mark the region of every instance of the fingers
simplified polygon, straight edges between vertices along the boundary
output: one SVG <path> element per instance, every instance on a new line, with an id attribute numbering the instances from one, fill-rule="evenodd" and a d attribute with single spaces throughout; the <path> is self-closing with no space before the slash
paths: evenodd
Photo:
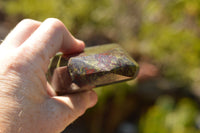
<path id="1" fill-rule="evenodd" d="M 65 67 L 59 67 L 55 69 L 52 77 L 51 84 L 57 94 L 60 95 L 66 94 L 70 88 L 71 83 L 72 85 L 72 80 L 70 76 L 70 75 L 67 70 L 67 66 L 63 66 Z"/>
<path id="2" fill-rule="evenodd" d="M 51 97 L 56 96 L 56 92 L 55 91 L 49 83 L 47 81 L 47 94 Z"/>
<path id="3" fill-rule="evenodd" d="M 15 48 L 21 45 L 35 30 L 40 26 L 41 22 L 29 19 L 25 19 L 21 21 L 8 35 L 3 42 L 2 45 L 5 45 L 6 47 Z"/>
<path id="4" fill-rule="evenodd" d="M 52 18 L 45 20 L 35 32 L 21 45 L 22 51 L 28 50 L 32 55 L 33 56 L 41 58 L 41 57 L 45 59 L 43 60 L 48 60 L 53 56 L 59 51 L 61 51 L 66 54 L 70 54 L 75 52 L 79 52 L 83 50 L 84 48 L 84 44 L 83 42 L 76 39 L 71 35 L 62 22 L 57 19 Z"/>
<path id="5" fill-rule="evenodd" d="M 44 112 L 48 112 L 50 114 L 45 114 L 48 119 L 51 120 L 52 124 L 58 126 L 56 127 L 62 130 L 76 119 L 83 114 L 86 110 L 87 109 L 95 105 L 97 101 L 97 94 L 93 91 L 88 91 L 86 92 L 72 94 L 65 96 L 58 96 L 50 98 L 46 103 L 46 108 Z"/>
<path id="6" fill-rule="evenodd" d="M 71 116 L 74 117 L 72 116 L 78 117 L 83 114 L 86 110 L 87 109 L 92 107 L 96 104 L 97 100 L 97 94 L 92 90 L 88 91 L 79 93 L 71 94 L 64 96 L 60 96 L 52 97 L 57 101 L 58 101 L 62 104 L 63 104 L 69 108 L 71 110 L 69 111 Z"/>
<path id="7" fill-rule="evenodd" d="M 52 77 L 51 84 L 58 96 L 59 95 L 63 95 L 73 93 L 84 92 L 82 91 L 90 90 L 95 87 L 95 86 L 91 84 L 87 84 L 83 85 L 76 83 L 73 82 L 69 73 L 67 69 L 67 66 L 62 66 L 64 67 L 59 67 L 55 69 Z"/>

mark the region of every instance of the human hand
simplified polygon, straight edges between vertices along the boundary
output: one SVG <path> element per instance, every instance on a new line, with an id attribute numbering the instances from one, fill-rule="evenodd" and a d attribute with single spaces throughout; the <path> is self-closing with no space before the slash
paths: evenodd
<path id="1" fill-rule="evenodd" d="M 36 133 L 52 133 L 61 132 L 68 125 L 84 113 L 86 109 L 95 105 L 97 101 L 97 94 L 92 90 L 75 94 L 69 94 L 65 96 L 56 96 L 51 86 L 47 82 L 45 74 L 46 74 L 50 60 L 58 51 L 60 51 L 66 54 L 71 54 L 77 52 L 81 52 L 84 48 L 84 43 L 74 38 L 68 31 L 63 24 L 63 23 L 56 19 L 46 19 L 43 23 L 36 21 L 27 19 L 20 22 L 6 38 L 0 46 L 0 118 L 0 133 L 6 133 L 10 132 L 21 133 L 25 133 L 29 132 Z"/>

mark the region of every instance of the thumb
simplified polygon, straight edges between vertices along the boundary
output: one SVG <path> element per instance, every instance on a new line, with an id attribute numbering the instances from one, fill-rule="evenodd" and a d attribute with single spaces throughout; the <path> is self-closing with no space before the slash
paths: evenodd
<path id="1" fill-rule="evenodd" d="M 67 126 L 75 120 L 80 116 L 83 115 L 86 110 L 87 109 L 92 107 L 96 104 L 97 100 L 97 94 L 92 90 L 88 91 L 74 94 L 70 94 L 66 96 L 56 96 L 49 99 L 46 106 L 48 111 L 45 111 L 50 115 L 47 115 L 48 118 L 52 128 L 54 129 L 52 130 L 58 129 L 55 131 L 63 131 L 65 128 Z M 53 124 L 54 126 L 53 128 L 52 126 Z"/>

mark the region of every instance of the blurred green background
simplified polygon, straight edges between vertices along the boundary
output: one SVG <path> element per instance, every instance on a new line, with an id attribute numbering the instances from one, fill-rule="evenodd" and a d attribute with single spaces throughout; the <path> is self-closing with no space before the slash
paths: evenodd
<path id="1" fill-rule="evenodd" d="M 136 80 L 116 84 L 95 89 L 100 97 L 98 103 L 94 108 L 90 109 L 81 117 L 67 128 L 63 133 L 149 133 L 200 133 L 200 112 L 199 108 L 200 88 L 200 0 L 0 0 L 0 39 L 3 39 L 16 24 L 21 20 L 25 18 L 29 18 L 43 21 L 47 18 L 54 17 L 62 20 L 74 36 L 85 41 L 87 46 L 98 45 L 106 43 L 118 43 L 129 52 L 132 57 L 140 64 L 140 72 Z"/>

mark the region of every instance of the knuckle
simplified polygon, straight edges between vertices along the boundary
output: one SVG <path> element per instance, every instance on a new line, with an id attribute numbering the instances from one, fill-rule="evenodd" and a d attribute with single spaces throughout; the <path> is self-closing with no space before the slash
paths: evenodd
<path id="1" fill-rule="evenodd" d="M 34 20 L 30 19 L 24 19 L 19 23 L 22 25 L 26 25 L 34 22 Z"/>
<path id="2" fill-rule="evenodd" d="M 64 27 L 64 25 L 59 19 L 55 18 L 49 18 L 45 20 L 44 23 L 46 23 L 51 27 L 56 28 L 54 29 L 59 29 Z"/>
<path id="3" fill-rule="evenodd" d="M 8 63 L 8 67 L 10 70 L 14 70 L 19 71 L 20 69 L 24 69 L 22 67 L 24 64 L 24 60 L 23 56 L 22 56 L 18 54 L 15 54 L 11 57 L 12 59 L 13 60 Z"/>
<path id="4" fill-rule="evenodd" d="M 34 26 L 38 26 L 41 24 L 39 23 L 41 22 L 30 19 L 23 19 L 19 24 L 20 27 L 31 28 L 36 27 Z"/>

